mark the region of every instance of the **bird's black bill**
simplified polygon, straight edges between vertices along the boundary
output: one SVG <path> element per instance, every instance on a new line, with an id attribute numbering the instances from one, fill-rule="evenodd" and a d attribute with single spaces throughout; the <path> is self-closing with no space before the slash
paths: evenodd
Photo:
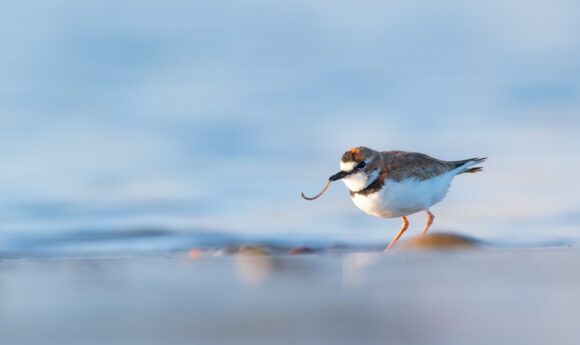
<path id="1" fill-rule="evenodd" d="M 341 179 L 351 174 L 352 174 L 352 172 L 340 171 L 339 172 L 335 174 L 330 177 L 329 178 L 330 181 L 336 181 Z"/>
<path id="2" fill-rule="evenodd" d="M 353 171 L 349 172 L 341 171 L 336 174 L 331 176 L 328 180 L 322 191 L 318 194 L 316 196 L 310 197 L 305 196 L 304 193 L 301 193 L 301 196 L 305 199 L 310 201 L 319 198 L 327 190 L 331 183 L 331 182 L 339 180 L 353 173 Z"/>

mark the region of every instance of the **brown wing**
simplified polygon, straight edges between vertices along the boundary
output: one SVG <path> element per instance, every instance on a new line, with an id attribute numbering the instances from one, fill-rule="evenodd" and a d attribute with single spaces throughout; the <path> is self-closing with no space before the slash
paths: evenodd
<path id="1" fill-rule="evenodd" d="M 413 177 L 419 180 L 425 180 L 445 173 L 457 167 L 453 162 L 449 162 L 436 159 L 427 155 L 419 153 L 399 151 L 387 151 L 382 153 L 386 169 L 387 169 L 387 179 L 391 179 L 396 181 L 400 181 L 407 178 Z"/>

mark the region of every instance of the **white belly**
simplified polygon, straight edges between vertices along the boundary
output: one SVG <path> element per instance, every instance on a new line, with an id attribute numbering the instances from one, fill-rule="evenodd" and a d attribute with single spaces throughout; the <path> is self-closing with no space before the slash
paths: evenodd
<path id="1" fill-rule="evenodd" d="M 355 205 L 368 214 L 373 216 L 385 218 L 399 217 L 409 215 L 427 209 L 442 200 L 446 194 L 456 173 L 453 171 L 427 180 L 419 181 L 415 179 L 407 179 L 397 182 L 388 179 L 380 191 L 367 195 L 355 194 L 352 198 Z"/>

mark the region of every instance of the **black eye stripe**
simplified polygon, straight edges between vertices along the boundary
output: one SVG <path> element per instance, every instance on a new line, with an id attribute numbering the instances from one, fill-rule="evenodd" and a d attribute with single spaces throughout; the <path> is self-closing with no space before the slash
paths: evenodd
<path id="1" fill-rule="evenodd" d="M 366 165 L 367 164 L 363 161 L 359 163 L 356 167 L 356 169 L 361 169 L 365 167 Z"/>

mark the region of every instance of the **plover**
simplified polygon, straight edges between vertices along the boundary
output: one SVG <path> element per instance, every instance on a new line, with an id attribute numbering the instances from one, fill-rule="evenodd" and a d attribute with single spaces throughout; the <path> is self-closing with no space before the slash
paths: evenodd
<path id="1" fill-rule="evenodd" d="M 342 180 L 350 191 L 351 198 L 356 206 L 368 214 L 376 217 L 387 218 L 402 217 L 402 227 L 384 251 L 391 249 L 407 229 L 409 225 L 407 216 L 421 211 L 426 211 L 427 219 L 422 234 L 426 234 L 433 222 L 434 217 L 429 208 L 444 199 L 455 176 L 464 173 L 474 173 L 482 171 L 482 167 L 473 166 L 482 162 L 487 158 L 473 158 L 455 161 L 443 161 L 421 153 L 398 151 L 387 151 L 379 152 L 366 147 L 357 147 L 344 152 L 340 162 L 340 171 L 330 177 L 323 190 L 316 196 L 309 198 L 302 193 L 302 197 L 308 200 L 313 200 L 321 196 L 333 181 Z"/>

